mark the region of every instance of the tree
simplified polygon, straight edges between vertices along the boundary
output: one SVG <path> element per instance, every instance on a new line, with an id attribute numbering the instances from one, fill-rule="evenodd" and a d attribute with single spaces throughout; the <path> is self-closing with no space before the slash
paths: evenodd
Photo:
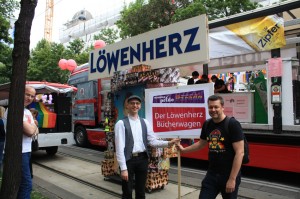
<path id="1" fill-rule="evenodd" d="M 85 42 L 81 39 L 76 39 L 72 41 L 71 41 L 67 47 L 67 48 L 70 52 L 72 54 L 76 55 L 80 54 L 83 50 L 85 46 Z"/>
<path id="2" fill-rule="evenodd" d="M 0 84 L 1 84 L 5 83 L 10 82 L 11 75 L 12 71 L 12 47 L 11 49 L 8 45 L 2 44 L 0 43 L 0 79 Z"/>
<path id="3" fill-rule="evenodd" d="M 18 2 L 14 0 L 0 0 L 1 7 L 0 8 L 0 53 L 1 51 L 0 58 L 0 83 L 5 83 L 9 81 L 11 76 L 12 59 L 11 54 L 12 54 L 12 50 L 9 46 L 12 42 L 13 41 L 9 33 L 9 29 L 11 28 L 10 21 L 10 20 L 13 16 L 13 12 L 18 8 L 19 8 Z"/>
<path id="4" fill-rule="evenodd" d="M 77 65 L 80 65 L 88 62 L 89 60 L 89 53 L 92 49 L 92 47 L 85 47 L 85 43 L 83 40 L 79 39 L 75 39 L 74 41 L 70 42 L 65 51 L 64 56 L 65 59 L 73 59 L 76 61 Z"/>
<path id="5" fill-rule="evenodd" d="M 29 48 L 30 44 L 30 34 L 35 8 L 37 4 L 37 0 L 21 0 L 21 8 L 18 20 L 15 23 L 15 36 L 14 47 L 12 55 L 13 59 L 12 78 L 10 90 L 8 120 L 6 131 L 6 142 L 4 162 L 4 170 L 0 198 L 13 199 L 17 197 L 18 189 L 20 185 L 21 177 L 22 142 L 23 132 L 23 120 L 24 100 L 25 84 L 27 65 L 30 52 Z"/>
<path id="6" fill-rule="evenodd" d="M 115 30 L 111 28 L 104 28 L 102 29 L 101 29 L 100 33 L 96 35 L 94 35 L 94 40 L 103 40 L 107 45 L 115 43 L 115 41 L 119 39 L 118 34 L 118 30 Z"/>
<path id="7" fill-rule="evenodd" d="M 179 7 L 181 8 L 176 9 L 175 13 L 172 18 L 172 23 L 178 22 L 183 20 L 197 16 L 205 13 L 205 7 L 198 1 L 194 1 L 194 3 L 192 3 L 184 7 Z"/>
<path id="8" fill-rule="evenodd" d="M 9 34 L 10 24 L 9 18 L 10 20 L 13 16 L 13 13 L 19 6 L 17 1 L 15 0 L 0 0 L 1 7 L 0 8 L 0 42 L 1 40 L 7 43 L 11 43 L 12 41 L 12 39 Z"/>
<path id="9" fill-rule="evenodd" d="M 142 8 L 145 4 L 145 0 L 137 0 L 133 3 L 130 3 L 128 7 L 124 5 L 124 9 L 121 12 L 121 19 L 116 22 L 116 24 L 121 31 L 120 32 L 120 37 L 123 39 L 137 35 L 145 32 L 149 30 L 150 29 L 149 25 L 150 26 L 149 22 L 147 22 L 146 14 L 142 12 Z"/>
<path id="10" fill-rule="evenodd" d="M 62 44 L 58 44 L 53 42 L 49 42 L 44 39 L 40 40 L 37 45 L 32 51 L 27 73 L 27 80 L 34 81 L 46 81 L 51 82 L 66 83 L 69 75 L 69 70 L 62 70 L 58 67 L 58 63 L 60 59 L 65 58 L 66 51 L 64 46 Z"/>
<path id="11" fill-rule="evenodd" d="M 148 31 L 162 27 L 170 24 L 176 22 L 206 13 L 210 20 L 238 13 L 256 8 L 258 4 L 256 3 L 251 3 L 250 0 L 242 0 L 238 1 L 234 0 L 174 0 L 176 1 L 168 0 L 149 0 L 147 4 L 145 0 L 136 0 L 135 2 L 130 4 L 121 11 L 121 18 L 116 23 L 116 24 L 120 30 L 120 37 L 123 39 L 147 32 Z"/>
<path id="12" fill-rule="evenodd" d="M 258 7 L 258 3 L 253 3 L 249 1 L 251 0 L 238 0 L 240 1 L 232 0 L 196 0 L 199 1 L 204 5 L 206 12 L 208 16 L 209 20 L 212 20 L 225 17 L 239 13 L 250 10 L 252 10 Z"/>

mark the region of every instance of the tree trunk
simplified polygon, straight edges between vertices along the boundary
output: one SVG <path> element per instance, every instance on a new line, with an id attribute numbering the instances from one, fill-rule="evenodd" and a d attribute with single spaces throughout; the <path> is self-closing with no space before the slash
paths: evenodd
<path id="1" fill-rule="evenodd" d="M 8 112 L 6 134 L 6 140 L 3 176 L 0 198 L 15 199 L 17 195 L 21 179 L 21 171 L 22 149 L 23 125 L 24 97 L 27 66 L 30 52 L 29 48 L 30 44 L 30 34 L 35 8 L 37 4 L 37 0 L 20 0 L 21 7 L 19 17 L 15 24 L 15 36 L 13 54 L 12 52 L 13 62 L 12 77 L 10 91 Z"/>

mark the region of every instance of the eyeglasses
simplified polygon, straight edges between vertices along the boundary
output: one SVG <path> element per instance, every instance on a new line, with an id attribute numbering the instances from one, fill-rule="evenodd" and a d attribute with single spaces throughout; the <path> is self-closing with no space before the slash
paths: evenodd
<path id="1" fill-rule="evenodd" d="M 31 95 L 27 93 L 25 93 L 25 96 L 29 98 L 33 98 L 34 100 L 35 96 L 36 95 Z"/>
<path id="2" fill-rule="evenodd" d="M 129 102 L 130 105 L 140 105 L 142 103 L 138 102 Z"/>

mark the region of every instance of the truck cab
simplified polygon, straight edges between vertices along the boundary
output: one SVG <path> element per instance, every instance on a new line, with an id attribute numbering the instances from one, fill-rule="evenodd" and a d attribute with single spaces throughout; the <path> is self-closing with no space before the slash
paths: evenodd
<path id="1" fill-rule="evenodd" d="M 88 63 L 80 66 L 75 69 L 72 73 L 69 80 L 68 79 L 68 84 L 76 87 L 78 91 L 72 100 L 73 105 L 72 111 L 74 130 L 74 135 L 75 141 L 78 146 L 85 147 L 89 145 L 97 145 L 102 147 L 106 147 L 107 145 L 105 138 L 105 132 L 104 128 L 105 116 L 103 112 L 104 107 L 102 104 L 103 98 L 107 97 L 110 91 L 110 79 L 96 80 L 88 81 L 88 71 L 89 67 Z"/>

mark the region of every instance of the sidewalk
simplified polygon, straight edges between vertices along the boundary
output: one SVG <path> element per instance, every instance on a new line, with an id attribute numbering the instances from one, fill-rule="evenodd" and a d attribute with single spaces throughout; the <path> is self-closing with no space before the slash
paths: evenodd
<path id="1" fill-rule="evenodd" d="M 80 160 L 66 157 L 65 156 L 63 161 L 55 160 L 45 160 L 41 163 L 49 167 L 85 181 L 93 184 L 121 194 L 121 185 L 109 180 L 105 180 L 103 175 L 101 173 L 101 169 L 100 165 L 97 165 Z M 70 182 L 70 180 L 65 179 L 59 175 L 35 165 L 34 165 L 33 169 L 34 177 L 34 183 L 42 188 L 51 192 L 51 189 L 56 189 L 55 194 L 58 190 L 65 196 L 61 198 L 99 198 L 99 194 L 85 186 L 79 183 Z M 178 185 L 170 183 L 162 190 L 154 190 L 150 193 L 146 193 L 146 198 L 149 199 L 166 198 L 173 199 L 178 198 Z M 181 199 L 194 199 L 198 197 L 200 190 L 184 186 L 181 186 Z M 65 195 L 70 192 L 72 196 L 68 197 Z M 101 193 L 101 198 L 104 198 L 105 192 L 103 196 Z"/>
<path id="2" fill-rule="evenodd" d="M 71 199 L 81 198 L 88 199 L 99 199 L 99 194 L 102 199 L 112 199 L 117 198 L 108 194 L 76 181 L 68 179 L 62 176 L 38 166 L 33 165 L 34 183 L 43 190 L 46 190 L 56 196 L 49 199 L 58 199 L 56 198 Z M 82 180 L 89 183 L 112 191 L 121 195 L 121 184 L 109 180 L 105 180 L 103 175 L 101 173 L 101 166 L 99 165 L 68 157 L 58 156 L 54 160 L 53 158 L 40 160 L 39 163 L 56 170 Z M 263 189 L 261 185 L 257 185 L 254 187 L 253 185 L 248 188 L 240 187 L 239 193 L 242 197 L 240 198 L 261 198 L 284 199 L 289 199 L 293 198 L 286 195 L 278 193 L 273 193 Z M 178 185 L 170 183 L 162 190 L 153 190 L 150 194 L 146 192 L 146 199 L 157 199 L 159 198 L 174 199 L 178 198 Z M 199 197 L 200 190 L 191 187 L 181 186 L 181 199 L 194 199 Z M 223 198 L 219 195 L 218 195 L 217 199 Z"/>

